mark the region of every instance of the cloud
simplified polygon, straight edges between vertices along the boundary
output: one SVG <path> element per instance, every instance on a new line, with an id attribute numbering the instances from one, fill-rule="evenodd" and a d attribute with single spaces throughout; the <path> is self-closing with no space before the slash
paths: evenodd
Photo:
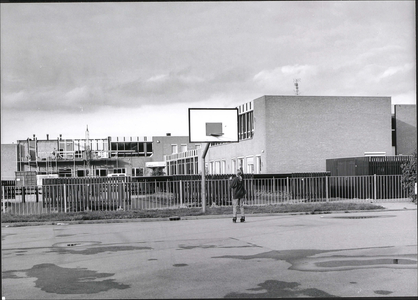
<path id="1" fill-rule="evenodd" d="M 387 68 L 378 78 L 378 80 L 380 80 L 384 78 L 392 76 L 399 73 L 407 72 L 413 70 L 414 66 L 412 63 L 408 63 L 401 66 L 391 67 Z"/>

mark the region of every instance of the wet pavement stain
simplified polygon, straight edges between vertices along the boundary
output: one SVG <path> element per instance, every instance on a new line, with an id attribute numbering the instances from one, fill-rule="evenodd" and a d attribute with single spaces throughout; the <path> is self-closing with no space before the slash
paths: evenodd
<path id="1" fill-rule="evenodd" d="M 417 264 L 417 261 L 405 259 L 395 259 L 384 258 L 380 259 L 360 260 L 337 260 L 321 262 L 315 263 L 316 266 L 323 267 L 334 267 L 355 266 L 376 265 L 385 265 L 385 264 L 389 265 L 394 264 Z"/>
<path id="2" fill-rule="evenodd" d="M 272 259 L 277 261 L 284 260 L 290 263 L 294 260 L 307 257 L 326 252 L 330 252 L 331 251 L 317 250 L 290 250 L 278 251 L 272 250 L 274 251 L 265 252 L 253 255 L 232 255 L 216 256 L 212 258 L 231 258 L 244 260 L 259 259 Z"/>
<path id="3" fill-rule="evenodd" d="M 373 292 L 376 294 L 383 295 L 388 295 L 394 292 L 390 291 L 382 290 L 377 290 Z"/>
<path id="4" fill-rule="evenodd" d="M 189 265 L 187 264 L 175 264 L 172 266 L 177 267 L 184 267 Z"/>
<path id="5" fill-rule="evenodd" d="M 2 272 L 2 279 L 11 279 L 26 278 L 23 276 L 19 276 L 19 272 L 21 271 L 10 270 L 12 271 L 6 271 Z"/>
<path id="6" fill-rule="evenodd" d="M 416 268 L 417 264 L 416 255 L 372 256 L 358 256 L 336 255 L 335 253 L 341 251 L 367 249 L 375 249 L 373 248 L 362 248 L 358 249 L 323 250 L 306 249 L 298 250 L 271 251 L 260 253 L 253 255 L 232 255 L 216 256 L 211 258 L 227 258 L 245 260 L 250 260 L 254 259 L 258 261 L 261 259 L 272 259 L 278 261 L 280 260 L 285 261 L 292 265 L 287 269 L 292 270 L 317 272 L 342 271 L 355 269 L 374 268 Z M 334 253 L 334 255 L 330 256 L 312 257 L 318 254 L 328 253 L 330 252 Z M 376 247 L 379 248 L 387 248 L 385 247 Z"/>
<path id="7" fill-rule="evenodd" d="M 70 254 L 89 255 L 93 255 L 106 252 L 132 251 L 139 250 L 152 250 L 152 248 L 150 247 L 146 247 L 124 246 L 113 246 L 93 247 L 85 249 L 85 245 L 84 247 L 83 245 L 81 249 L 77 249 L 78 247 L 76 243 L 72 246 L 55 248 L 48 252 L 57 252 L 60 254 Z"/>
<path id="8" fill-rule="evenodd" d="M 15 270 L 3 272 L 3 278 L 25 278 L 22 276 L 15 275 L 22 272 L 26 273 L 26 277 L 32 277 L 37 278 L 35 282 L 35 286 L 48 293 L 65 294 L 92 294 L 110 290 L 111 289 L 127 289 L 131 287 L 128 285 L 116 283 L 114 279 L 108 279 L 100 281 L 96 279 L 110 277 L 116 275 L 113 273 L 101 273 L 83 268 L 64 268 L 57 266 L 54 264 L 45 263 L 43 264 L 34 265 L 31 269 L 23 270 Z"/>
<path id="9" fill-rule="evenodd" d="M 75 236 L 75 234 L 63 234 L 59 235 L 56 235 L 56 237 L 62 237 Z"/>
<path id="10" fill-rule="evenodd" d="M 211 248 L 217 248 L 217 246 L 215 245 L 203 245 L 191 246 L 179 245 L 179 248 L 181 249 L 175 249 L 178 250 L 190 250 L 198 248 L 206 249 Z"/>
<path id="11" fill-rule="evenodd" d="M 262 247 L 252 243 L 246 243 L 246 245 L 234 245 L 230 246 L 212 245 L 201 245 L 203 244 L 195 245 L 188 245 L 180 244 L 178 247 L 180 248 L 175 250 L 190 250 L 198 248 L 207 249 L 213 248 L 224 249 L 229 249 L 248 248 L 254 248 L 252 247 L 262 248 Z M 242 242 L 234 238 L 230 238 L 230 239 L 235 240 L 239 242 Z"/>
<path id="12" fill-rule="evenodd" d="M 247 289 L 247 291 L 265 291 L 261 293 L 239 293 L 235 292 L 225 295 L 224 298 L 283 298 L 306 297 L 318 297 L 322 298 L 333 297 L 339 297 L 334 295 L 329 294 L 321 290 L 315 288 L 299 289 L 300 284 L 296 282 L 287 282 L 275 280 L 268 280 L 264 282 L 257 285 L 260 287 L 255 288 Z"/>

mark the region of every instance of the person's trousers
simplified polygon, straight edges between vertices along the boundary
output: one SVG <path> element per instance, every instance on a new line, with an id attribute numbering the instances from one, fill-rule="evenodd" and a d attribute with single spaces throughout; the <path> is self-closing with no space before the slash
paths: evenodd
<path id="1" fill-rule="evenodd" d="M 237 208 L 238 204 L 240 208 L 241 217 L 244 217 L 244 207 L 243 202 L 244 204 L 244 199 L 232 199 L 233 213 L 233 217 L 236 218 L 237 216 Z"/>

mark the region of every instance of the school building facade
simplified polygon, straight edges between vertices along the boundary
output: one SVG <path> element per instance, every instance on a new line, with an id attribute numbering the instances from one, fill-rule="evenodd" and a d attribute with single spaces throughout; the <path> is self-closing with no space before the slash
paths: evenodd
<path id="1" fill-rule="evenodd" d="M 264 96 L 239 106 L 239 143 L 213 144 L 206 154 L 206 169 L 209 174 L 233 174 L 237 168 L 242 168 L 247 173 L 261 174 L 326 172 L 326 159 L 380 155 L 410 155 L 416 148 L 416 105 L 395 105 L 395 115 L 391 113 L 391 97 L 323 96 Z M 197 172 L 201 173 L 201 150 L 166 156 L 168 174 L 195 174 L 197 165 Z"/>
<path id="2" fill-rule="evenodd" d="M 326 159 L 383 155 L 410 155 L 417 148 L 416 125 L 416 105 L 395 105 L 393 114 L 391 114 L 391 97 L 323 96 L 270 96 L 266 95 L 238 106 L 239 142 L 211 144 L 206 156 L 206 169 L 208 174 L 230 174 L 235 172 L 237 168 L 242 168 L 245 173 L 268 174 L 326 172 Z M 101 139 L 90 139 L 87 127 L 84 138 L 78 139 L 65 139 L 61 136 L 55 139 L 34 137 L 18 140 L 16 144 L 1 144 L 1 180 L 14 180 L 16 171 L 35 171 L 39 174 L 57 174 L 61 177 L 107 176 L 111 174 L 124 174 L 128 176 L 151 176 L 157 174 L 175 175 L 190 174 L 200 174 L 202 170 L 201 156 L 205 145 L 198 143 L 189 143 L 189 136 L 166 136 L 109 137 Z"/>
<path id="3" fill-rule="evenodd" d="M 15 171 L 36 171 L 38 175 L 49 174 L 57 174 L 61 177 L 103 177 L 115 174 L 122 174 L 128 176 L 151 176 L 156 172 L 161 175 L 165 168 L 164 156 L 193 149 L 200 146 L 189 142 L 188 136 L 173 136 L 169 133 L 163 136 L 109 137 L 101 139 L 89 139 L 88 128 L 83 139 L 66 139 L 61 136 L 55 139 L 50 139 L 48 134 L 44 140 L 36 136 L 22 140 L 18 140 L 16 144 L 1 144 L 1 180 L 15 180 Z"/>

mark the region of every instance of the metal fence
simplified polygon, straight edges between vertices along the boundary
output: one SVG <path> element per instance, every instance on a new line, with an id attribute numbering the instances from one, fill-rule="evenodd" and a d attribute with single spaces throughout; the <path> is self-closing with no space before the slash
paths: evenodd
<path id="1" fill-rule="evenodd" d="M 175 180 L 159 181 L 150 179 L 139 182 L 121 181 L 89 183 L 54 184 L 23 188 L 17 192 L 15 186 L 1 186 L 2 212 L 22 215 L 61 212 L 132 210 L 168 209 L 194 207 L 202 207 L 201 198 L 201 180 Z M 348 201 L 367 201 L 404 200 L 409 197 L 407 192 L 403 187 L 400 175 L 374 175 L 370 176 L 342 176 L 302 177 L 274 178 L 245 178 L 245 186 L 247 193 L 245 200 L 245 205 L 266 205 L 286 203 Z M 233 201 L 228 179 L 207 179 L 206 184 L 206 192 L 207 206 L 229 206 Z"/>

